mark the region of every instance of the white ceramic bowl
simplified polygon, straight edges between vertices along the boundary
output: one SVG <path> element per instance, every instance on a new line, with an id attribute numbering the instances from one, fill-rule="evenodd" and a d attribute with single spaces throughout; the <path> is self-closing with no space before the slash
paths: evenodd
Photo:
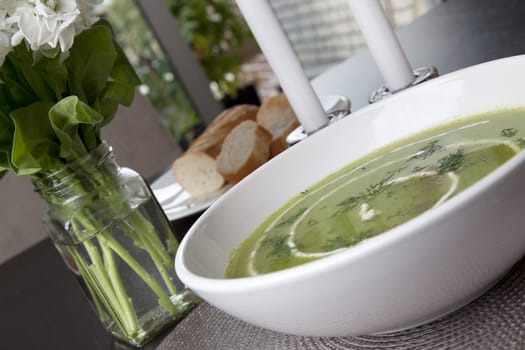
<path id="1" fill-rule="evenodd" d="M 525 106 L 525 56 L 517 56 L 472 67 L 446 75 L 357 111 L 349 117 L 322 130 L 267 163 L 229 191 L 199 218 L 184 238 L 176 258 L 176 270 L 182 281 L 209 303 L 245 321 L 270 329 L 287 333 L 314 336 L 345 336 L 398 330 L 425 322 L 452 311 L 477 297 L 504 275 L 525 252 L 525 152 L 521 153 L 480 181 L 449 201 L 387 232 L 345 251 L 308 264 L 261 276 L 236 279 L 224 279 L 223 275 L 230 252 L 270 214 L 287 200 L 334 171 L 377 148 L 424 129 L 465 116 L 508 107 Z"/>

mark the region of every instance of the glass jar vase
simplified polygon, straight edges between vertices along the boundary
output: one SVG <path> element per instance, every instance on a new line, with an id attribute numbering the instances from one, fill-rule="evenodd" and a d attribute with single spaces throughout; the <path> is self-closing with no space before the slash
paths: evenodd
<path id="1" fill-rule="evenodd" d="M 78 279 L 91 304 L 105 327 L 111 334 L 123 341 L 135 346 L 142 345 L 166 328 L 181 319 L 198 303 L 199 299 L 178 280 L 173 265 L 178 242 L 172 231 L 170 224 L 142 177 L 130 169 L 121 167 L 116 163 L 110 147 L 104 142 L 87 155 L 52 174 L 34 181 L 36 187 L 49 206 L 43 220 L 45 228 L 69 268 Z"/>

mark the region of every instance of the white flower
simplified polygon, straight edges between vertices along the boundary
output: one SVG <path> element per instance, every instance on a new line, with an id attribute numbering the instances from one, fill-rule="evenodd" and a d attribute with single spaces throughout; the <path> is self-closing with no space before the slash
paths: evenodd
<path id="1" fill-rule="evenodd" d="M 4 62 L 5 58 L 10 51 L 11 51 L 10 40 L 10 36 L 4 32 L 0 32 L 0 67 Z"/>
<path id="2" fill-rule="evenodd" d="M 10 52 L 11 48 L 11 38 L 15 29 L 13 24 L 8 22 L 8 12 L 6 8 L 0 8 L 0 67 L 3 63 L 6 55 Z M 14 0 L 12 1 L 6 0 L 5 6 L 12 6 Z"/>
<path id="3" fill-rule="evenodd" d="M 74 39 L 77 34 L 91 26 L 98 18 L 93 15 L 92 8 L 103 0 L 2 0 L 0 7 L 0 66 L 9 51 L 24 40 L 33 51 L 60 47 L 61 53 L 65 55 L 73 44 Z M 6 39 L 10 39 L 8 45 Z"/>

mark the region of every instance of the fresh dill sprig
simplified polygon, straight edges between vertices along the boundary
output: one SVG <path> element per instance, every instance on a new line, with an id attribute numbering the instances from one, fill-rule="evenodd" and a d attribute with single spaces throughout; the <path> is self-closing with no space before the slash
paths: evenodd
<path id="1" fill-rule="evenodd" d="M 460 168 L 464 160 L 464 150 L 460 148 L 455 152 L 451 153 L 447 156 L 438 160 L 438 173 L 441 175 L 451 171 L 455 171 Z"/>
<path id="2" fill-rule="evenodd" d="M 412 173 L 416 173 L 422 171 L 426 169 L 428 169 L 428 165 L 424 165 L 422 166 L 416 166 L 412 169 Z"/>
<path id="3" fill-rule="evenodd" d="M 390 187 L 392 185 L 388 182 L 394 177 L 397 171 L 391 171 L 388 176 L 384 178 L 380 181 L 367 187 L 364 191 L 357 194 L 349 197 L 338 203 L 337 202 L 337 206 L 340 207 L 335 213 L 334 215 L 338 215 L 346 212 L 350 210 L 354 209 L 368 199 Z"/>
<path id="4" fill-rule="evenodd" d="M 517 145 L 521 148 L 525 148 L 525 137 L 522 137 L 517 140 L 516 141 Z"/>
<path id="5" fill-rule="evenodd" d="M 277 228 L 287 225 L 292 224 L 308 209 L 306 208 L 300 208 L 296 213 L 285 219 L 277 224 L 276 225 Z"/>
<path id="6" fill-rule="evenodd" d="M 365 194 L 367 198 L 369 198 L 373 196 L 382 191 L 390 186 L 389 181 L 393 178 L 396 173 L 396 171 L 391 171 L 388 176 L 382 179 L 382 180 L 375 184 L 370 185 L 366 190 Z"/>
<path id="7" fill-rule="evenodd" d="M 309 219 L 307 223 L 307 226 L 310 227 L 314 226 L 319 223 L 318 222 L 318 221 L 313 219 Z"/>
<path id="8" fill-rule="evenodd" d="M 329 239 L 323 244 L 322 249 L 325 251 L 332 251 L 341 248 L 345 247 L 349 247 L 352 243 L 349 237 L 343 236 L 338 235 L 338 236 Z"/>
<path id="9" fill-rule="evenodd" d="M 501 131 L 500 135 L 504 137 L 511 137 L 515 136 L 518 132 L 518 130 L 514 128 L 506 128 Z"/>
<path id="10" fill-rule="evenodd" d="M 349 197 L 338 203 L 336 204 L 339 208 L 334 214 L 334 215 L 338 215 L 342 213 L 344 213 L 355 208 L 361 203 L 363 202 L 366 197 L 366 195 L 362 192 L 356 195 L 352 196 Z"/>
<path id="11" fill-rule="evenodd" d="M 424 160 L 431 156 L 433 153 L 443 148 L 442 147 L 442 146 L 438 144 L 439 140 L 434 140 L 429 143 L 423 147 L 417 152 L 408 159 L 407 162 L 416 159 Z"/>
<path id="12" fill-rule="evenodd" d="M 282 259 L 287 257 L 291 255 L 291 248 L 287 245 L 288 235 L 282 234 L 283 235 L 267 236 L 263 239 L 261 243 L 261 247 L 270 249 L 269 253 L 266 256 L 267 258 Z"/>

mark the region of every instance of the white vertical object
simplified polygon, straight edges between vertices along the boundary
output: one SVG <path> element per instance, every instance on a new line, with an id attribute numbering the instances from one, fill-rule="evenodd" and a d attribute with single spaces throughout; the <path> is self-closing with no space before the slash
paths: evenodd
<path id="1" fill-rule="evenodd" d="M 306 133 L 310 134 L 328 124 L 328 117 L 312 87 L 305 73 L 303 68 L 271 7 L 268 0 L 236 0 L 239 7 L 246 21 L 278 80 Z"/>
<path id="2" fill-rule="evenodd" d="M 389 21 L 378 0 L 348 0 L 352 13 L 367 43 L 369 49 L 383 77 L 386 87 L 393 92 L 405 88 L 411 84 L 414 79 L 414 75 L 412 69 Z"/>

